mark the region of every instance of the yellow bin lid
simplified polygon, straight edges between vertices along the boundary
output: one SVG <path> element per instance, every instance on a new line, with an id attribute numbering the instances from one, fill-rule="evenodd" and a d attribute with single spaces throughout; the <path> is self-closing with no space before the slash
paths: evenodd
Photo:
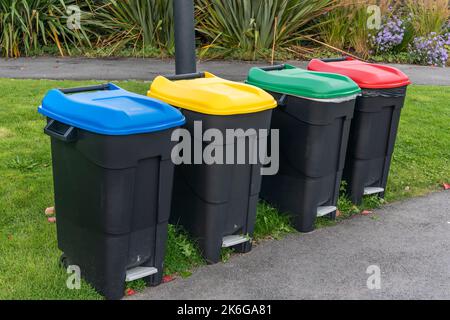
<path id="1" fill-rule="evenodd" d="M 272 96 L 261 89 L 251 85 L 230 81 L 217 77 L 210 73 L 205 72 L 204 77 L 186 80 L 182 80 L 172 81 L 162 76 L 156 77 L 152 83 L 147 95 L 177 107 L 201 113 L 215 115 L 227 115 L 244 114 L 258 112 L 270 109 L 276 107 L 276 102 Z"/>

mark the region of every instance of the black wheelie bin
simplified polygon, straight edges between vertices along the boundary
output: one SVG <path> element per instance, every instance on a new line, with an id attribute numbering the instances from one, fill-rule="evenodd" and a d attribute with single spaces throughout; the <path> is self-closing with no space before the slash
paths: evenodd
<path id="1" fill-rule="evenodd" d="M 313 231 L 316 217 L 327 215 L 333 219 L 335 216 L 351 120 L 353 115 L 356 96 L 360 93 L 360 89 L 350 78 L 340 75 L 307 71 L 287 64 L 260 68 L 251 68 L 246 81 L 267 91 L 278 101 L 278 107 L 273 111 L 271 130 L 279 130 L 280 142 L 280 164 L 278 174 L 263 176 L 261 198 L 280 210 L 293 216 L 295 228 L 301 232 Z"/>
<path id="2" fill-rule="evenodd" d="M 61 260 L 64 266 L 75 265 L 79 267 L 83 278 L 108 299 L 120 299 L 124 294 L 125 282 L 144 277 L 149 285 L 156 285 L 161 282 L 163 274 L 163 262 L 166 244 L 174 166 L 170 158 L 172 143 L 170 138 L 173 130 L 184 123 L 184 117 L 179 111 L 166 104 L 144 96 L 128 92 L 112 84 L 79 88 L 50 90 L 37 111 L 48 118 L 44 132 L 51 137 L 51 144 L 58 245 L 63 254 Z"/>
<path id="3" fill-rule="evenodd" d="M 261 182 L 261 161 L 250 161 L 251 144 L 257 144 L 267 148 L 267 131 L 270 126 L 271 113 L 276 104 L 274 99 L 261 89 L 245 84 L 225 80 L 206 72 L 167 77 L 159 76 L 154 79 L 148 92 L 149 96 L 166 102 L 181 109 L 186 119 L 186 132 L 188 137 L 182 137 L 192 142 L 181 153 L 185 156 L 190 155 L 188 160 L 176 165 L 175 172 L 171 219 L 171 223 L 183 226 L 198 243 L 204 257 L 208 263 L 216 263 L 220 260 L 221 247 L 231 247 L 240 252 L 251 251 L 251 238 L 253 234 L 258 200 Z M 201 157 L 214 145 L 221 155 L 215 161 L 207 161 Z M 232 140 L 225 139 L 229 130 L 235 131 Z M 204 139 L 208 132 L 214 132 L 215 138 Z M 245 161 L 238 161 L 239 156 L 245 156 Z M 242 142 L 245 148 L 239 148 Z M 266 131 L 261 133 L 260 128 Z"/>
<path id="4" fill-rule="evenodd" d="M 349 143 L 343 179 L 347 182 L 347 192 L 351 201 L 356 204 L 361 204 L 364 195 L 378 194 L 379 198 L 384 196 L 393 152 L 396 139 L 400 116 L 404 103 L 407 87 L 410 83 L 409 78 L 401 71 L 393 67 L 376 64 L 367 63 L 347 57 L 320 60 L 314 59 L 309 63 L 308 69 L 317 71 L 337 73 L 352 78 L 362 90 L 362 95 L 356 99 L 355 113 L 350 132 Z"/>

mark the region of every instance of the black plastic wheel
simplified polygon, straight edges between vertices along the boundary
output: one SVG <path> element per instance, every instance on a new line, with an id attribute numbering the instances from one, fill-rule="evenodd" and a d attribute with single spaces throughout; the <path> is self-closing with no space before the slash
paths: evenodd
<path id="1" fill-rule="evenodd" d="M 246 253 L 250 252 L 252 248 L 252 244 L 251 240 L 246 242 L 245 242 L 232 247 L 232 250 L 233 248 L 235 252 L 240 253 Z"/>
<path id="2" fill-rule="evenodd" d="M 329 219 L 334 220 L 336 219 L 337 211 L 333 211 L 335 212 L 332 212 L 326 215 Z"/>

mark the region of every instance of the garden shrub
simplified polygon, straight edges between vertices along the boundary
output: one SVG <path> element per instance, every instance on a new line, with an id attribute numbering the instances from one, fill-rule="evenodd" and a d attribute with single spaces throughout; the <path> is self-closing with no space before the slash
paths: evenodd
<path id="1" fill-rule="evenodd" d="M 448 36 L 450 32 L 449 15 L 449 0 L 376 0 L 370 2 L 359 0 L 195 0 L 197 40 L 200 58 L 207 57 L 254 60 L 264 58 L 286 59 L 298 54 L 308 57 L 316 56 L 319 45 L 331 50 L 326 54 L 332 56 L 341 54 L 343 50 L 365 59 L 394 62 L 413 62 L 441 66 L 445 65 L 449 49 Z M 146 56 L 157 57 L 174 55 L 174 37 L 172 0 L 0 0 L 0 56 L 14 57 L 44 54 L 103 56 L 117 55 L 124 56 Z M 72 30 L 67 25 L 67 6 L 77 4 L 82 10 L 81 30 Z M 370 4 L 376 4 L 380 7 L 383 20 L 380 30 L 369 30 L 367 23 L 370 13 L 367 9 Z"/>
<path id="2" fill-rule="evenodd" d="M 382 26 L 380 30 L 376 34 L 371 37 L 372 44 L 374 48 L 376 53 L 386 53 L 391 51 L 402 43 L 405 33 L 406 27 L 404 21 L 396 15 L 392 15 Z"/>
<path id="3" fill-rule="evenodd" d="M 428 36 L 415 38 L 413 42 L 410 46 L 410 54 L 413 61 L 417 63 L 430 65 L 437 66 L 445 66 L 449 58 L 448 50 L 450 45 L 450 32 L 444 35 L 440 35 L 435 32 L 431 32 Z"/>

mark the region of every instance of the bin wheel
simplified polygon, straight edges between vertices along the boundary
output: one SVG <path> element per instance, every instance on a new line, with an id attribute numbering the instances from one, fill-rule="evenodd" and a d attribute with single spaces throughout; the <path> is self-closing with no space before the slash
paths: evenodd
<path id="1" fill-rule="evenodd" d="M 231 247 L 233 248 L 235 252 L 240 253 L 247 253 L 251 251 L 252 247 L 252 240 L 245 242 L 241 244 L 235 245 L 237 246 Z"/>
<path id="2" fill-rule="evenodd" d="M 69 267 L 69 263 L 68 258 L 64 253 L 62 254 L 61 255 L 59 259 L 59 264 L 61 268 L 66 269 Z"/>

